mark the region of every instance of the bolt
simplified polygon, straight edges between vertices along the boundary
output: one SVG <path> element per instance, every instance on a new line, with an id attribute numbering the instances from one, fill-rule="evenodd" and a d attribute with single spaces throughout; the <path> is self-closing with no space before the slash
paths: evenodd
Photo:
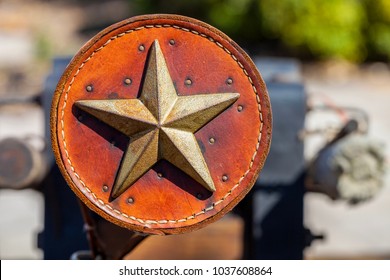
<path id="1" fill-rule="evenodd" d="M 141 44 L 138 49 L 140 50 L 138 51 L 144 51 L 145 50 L 145 46 L 142 44 Z"/>
<path id="2" fill-rule="evenodd" d="M 231 85 L 233 83 L 233 79 L 232 78 L 228 78 L 226 82 L 227 84 Z"/>
<path id="3" fill-rule="evenodd" d="M 175 43 L 175 41 L 176 40 L 173 39 L 169 40 L 169 44 L 172 45 L 176 44 Z"/>
<path id="4" fill-rule="evenodd" d="M 102 188 L 103 192 L 107 192 L 109 189 L 110 188 L 106 185 L 102 185 L 104 186 Z"/>
<path id="5" fill-rule="evenodd" d="M 240 104 L 237 108 L 238 112 L 241 112 L 243 110 L 243 106 L 241 105 Z"/>
<path id="6" fill-rule="evenodd" d="M 92 85 L 88 85 L 86 88 L 87 93 L 88 92 L 92 92 L 93 90 L 93 89 Z"/>
<path id="7" fill-rule="evenodd" d="M 127 203 L 129 204 L 133 204 L 134 202 L 134 198 L 131 197 L 127 199 Z"/>
<path id="8" fill-rule="evenodd" d="M 125 85 L 129 85 L 133 82 L 132 81 L 130 78 L 126 78 L 124 81 Z"/>
<path id="9" fill-rule="evenodd" d="M 214 144 L 215 142 L 215 138 L 211 137 L 209 140 L 209 142 L 210 144 Z"/>
<path id="10" fill-rule="evenodd" d="M 227 175 L 223 175 L 222 177 L 222 181 L 225 182 L 228 180 L 228 176 Z"/>
<path id="11" fill-rule="evenodd" d="M 185 85 L 189 86 L 192 85 L 192 80 L 188 78 L 188 79 L 185 80 Z"/>

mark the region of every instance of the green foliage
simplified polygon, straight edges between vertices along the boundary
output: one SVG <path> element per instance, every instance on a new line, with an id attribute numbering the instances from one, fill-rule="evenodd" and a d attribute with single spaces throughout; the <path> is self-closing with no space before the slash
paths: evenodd
<path id="1" fill-rule="evenodd" d="M 360 2 L 353 0 L 281 0 L 277 1 L 269 0 L 262 0 L 260 3 L 260 17 L 263 23 L 264 31 L 270 36 L 278 37 L 285 45 L 294 49 L 303 48 L 307 48 L 314 56 L 323 57 L 329 57 L 334 56 L 343 57 L 352 60 L 360 60 L 365 57 L 364 38 L 362 34 L 362 28 L 365 24 L 365 19 L 364 10 Z"/>
<path id="2" fill-rule="evenodd" d="M 248 13 L 250 6 L 252 0 L 243 0 L 239 1 L 235 0 L 229 0 L 225 1 L 217 0 L 209 0 L 210 4 L 210 9 L 208 12 L 208 17 L 212 19 L 215 25 L 222 26 L 226 27 L 226 32 L 232 33 L 236 33 L 240 31 L 243 19 Z"/>
<path id="3" fill-rule="evenodd" d="M 365 0 L 366 10 L 368 16 L 370 20 L 370 25 L 367 26 L 367 44 L 370 49 L 370 53 L 374 58 L 379 56 L 385 58 L 390 59 L 390 0 Z"/>
<path id="4" fill-rule="evenodd" d="M 191 16 L 207 22 L 222 30 L 241 44 L 248 46 L 268 45 L 288 53 L 308 57 L 324 59 L 331 58 L 342 58 L 352 61 L 360 62 L 369 59 L 390 59 L 390 0 L 206 0 L 190 1 L 168 0 L 135 0 L 136 5 L 144 9 L 140 12 L 153 13 L 161 12 L 181 14 Z"/>

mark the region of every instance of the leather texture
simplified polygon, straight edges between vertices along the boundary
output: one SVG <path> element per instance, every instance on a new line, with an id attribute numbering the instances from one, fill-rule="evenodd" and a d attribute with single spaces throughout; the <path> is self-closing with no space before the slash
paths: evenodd
<path id="1" fill-rule="evenodd" d="M 187 17 L 168 15 L 148 15 L 128 19 L 107 28 L 94 37 L 79 51 L 65 71 L 57 87 L 53 100 L 51 116 L 52 145 L 61 171 L 71 188 L 86 205 L 109 221 L 132 230 L 149 234 L 176 234 L 198 229 L 218 219 L 235 206 L 251 189 L 266 159 L 270 146 L 272 121 L 270 104 L 265 84 L 252 61 L 239 46 L 223 33 L 204 23 Z M 121 195 L 115 199 L 110 198 L 110 192 L 129 139 L 114 129 L 76 107 L 74 103 L 79 100 L 130 99 L 139 97 L 148 51 L 155 40 L 159 41 L 170 74 L 178 94 L 183 96 L 198 94 L 233 92 L 240 93 L 240 99 L 194 134 L 200 147 L 215 185 L 216 191 L 210 192 L 182 171 L 165 160 L 161 160 L 157 163 Z"/>

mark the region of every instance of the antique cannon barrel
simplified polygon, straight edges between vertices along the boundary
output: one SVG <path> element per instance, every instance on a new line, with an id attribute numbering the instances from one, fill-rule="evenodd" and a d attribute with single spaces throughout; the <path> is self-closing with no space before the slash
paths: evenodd
<path id="1" fill-rule="evenodd" d="M 0 141 L 0 188 L 20 189 L 37 187 L 42 181 L 47 171 L 47 164 L 46 159 L 42 152 L 37 150 L 36 148 L 31 145 L 24 139 L 9 137 Z"/>

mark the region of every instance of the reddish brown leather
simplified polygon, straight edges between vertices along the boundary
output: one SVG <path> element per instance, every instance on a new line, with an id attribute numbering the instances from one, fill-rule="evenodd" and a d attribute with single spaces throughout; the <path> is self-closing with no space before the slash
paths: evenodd
<path id="1" fill-rule="evenodd" d="M 241 48 L 223 33 L 204 23 L 186 17 L 170 15 L 150 15 L 128 19 L 105 29 L 89 41 L 74 58 L 59 82 L 53 101 L 51 121 L 52 143 L 58 165 L 71 188 L 84 203 L 106 219 L 119 225 L 137 231 L 153 234 L 174 234 L 196 229 L 214 221 L 230 210 L 248 193 L 255 181 L 268 153 L 271 137 L 271 109 L 265 84 L 253 63 Z M 232 106 L 201 129 L 195 134 L 216 186 L 216 193 L 209 192 L 180 170 L 164 160 L 158 163 L 117 199 L 110 201 L 108 192 L 103 191 L 104 184 L 111 188 L 128 139 L 113 129 L 79 110 L 73 105 L 76 100 L 119 98 L 137 98 L 149 47 L 155 39 L 159 40 L 162 51 L 179 95 L 187 95 L 203 93 L 238 92 L 241 96 Z M 184 82 L 188 77 L 193 81 L 190 86 Z M 132 82 L 129 86 L 123 82 L 128 77 Z M 86 90 L 87 85 L 93 85 L 92 93 Z M 230 85 L 226 80 L 230 78 L 234 81 Z M 212 144 L 208 141 L 211 137 L 216 141 Z M 133 204 L 127 201 L 130 197 L 134 199 Z M 163 173 L 163 178 L 158 177 L 156 173 Z M 139 45 L 146 47 L 144 51 L 140 50 Z M 228 180 L 222 179 L 225 174 Z"/>

